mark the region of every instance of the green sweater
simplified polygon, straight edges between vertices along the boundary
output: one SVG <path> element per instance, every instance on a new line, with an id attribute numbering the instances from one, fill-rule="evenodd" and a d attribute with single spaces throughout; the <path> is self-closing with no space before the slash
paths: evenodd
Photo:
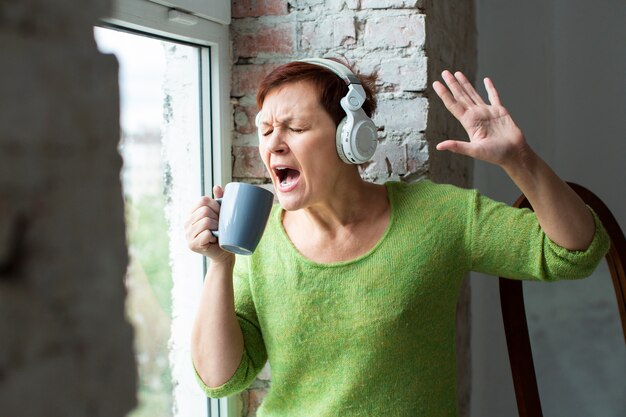
<path id="1" fill-rule="evenodd" d="M 222 386 L 212 389 L 199 382 L 209 397 L 221 397 L 236 393 L 248 387 L 268 359 L 272 370 L 271 388 L 257 412 L 258 417 L 345 417 L 383 416 L 406 417 L 456 416 L 455 314 L 458 290 L 467 271 L 477 271 L 519 279 L 557 280 L 589 276 L 609 248 L 608 236 L 595 215 L 596 235 L 587 251 L 569 251 L 551 242 L 542 231 L 533 212 L 514 208 L 479 195 L 477 191 L 422 180 L 415 184 L 386 183 L 392 212 L 388 229 L 373 249 L 354 260 L 329 264 L 312 262 L 301 255 L 288 239 L 281 222 L 282 208 L 275 206 L 261 243 L 252 257 L 238 257 L 235 269 L 236 309 L 244 336 L 245 350 L 241 363 L 232 378 Z"/>

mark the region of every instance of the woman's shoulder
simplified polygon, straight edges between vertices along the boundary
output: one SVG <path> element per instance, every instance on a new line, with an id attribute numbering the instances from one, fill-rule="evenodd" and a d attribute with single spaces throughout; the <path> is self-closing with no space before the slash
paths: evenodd
<path id="1" fill-rule="evenodd" d="M 430 206 L 444 204 L 448 205 L 467 204 L 468 201 L 473 199 L 477 194 L 477 190 L 463 188 L 456 185 L 444 183 L 438 183 L 428 178 L 423 178 L 413 183 L 397 182 L 388 182 L 385 184 L 389 192 L 392 202 L 400 203 L 405 202 L 416 204 L 426 204 Z"/>

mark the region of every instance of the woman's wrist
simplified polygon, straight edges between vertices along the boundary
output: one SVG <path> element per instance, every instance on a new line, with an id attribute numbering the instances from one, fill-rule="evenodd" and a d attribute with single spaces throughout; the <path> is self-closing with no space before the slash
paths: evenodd
<path id="1" fill-rule="evenodd" d="M 229 270 L 233 270 L 236 259 L 235 255 L 232 253 L 224 251 L 224 254 L 218 257 L 214 258 L 209 258 L 210 263 L 210 267 L 214 269 Z"/>
<path id="2" fill-rule="evenodd" d="M 528 179 L 538 173 L 538 168 L 540 167 L 542 160 L 525 141 L 524 142 L 511 156 L 511 157 L 501 164 L 502 169 L 515 181 L 516 178 L 524 178 Z"/>

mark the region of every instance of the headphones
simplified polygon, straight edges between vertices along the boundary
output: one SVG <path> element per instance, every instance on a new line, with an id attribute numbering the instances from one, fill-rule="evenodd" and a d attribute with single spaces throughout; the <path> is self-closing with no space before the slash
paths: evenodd
<path id="1" fill-rule="evenodd" d="M 336 149 L 341 160 L 349 164 L 361 164 L 371 159 L 375 152 L 377 145 L 377 129 L 374 123 L 363 110 L 362 106 L 366 99 L 366 94 L 357 76 L 345 66 L 333 60 L 318 58 L 312 58 L 298 61 L 317 65 L 330 70 L 348 84 L 348 93 L 341 99 L 340 104 L 346 113 L 346 117 L 341 120 L 337 127 L 336 136 Z M 256 120 L 258 127 L 260 120 L 260 112 Z"/>

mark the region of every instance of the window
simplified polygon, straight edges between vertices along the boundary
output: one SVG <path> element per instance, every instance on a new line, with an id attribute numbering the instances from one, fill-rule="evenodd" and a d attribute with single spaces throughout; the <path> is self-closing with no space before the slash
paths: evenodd
<path id="1" fill-rule="evenodd" d="M 193 13 L 144 0 L 118 0 L 112 15 L 102 20 L 102 24 L 93 31 L 101 52 L 115 54 L 119 62 L 121 139 L 119 146 L 124 162 L 122 181 L 126 205 L 127 235 L 130 261 L 126 281 L 128 289 L 127 316 L 135 328 L 135 349 L 139 369 L 138 406 L 129 417 L 161 417 L 234 416 L 232 400 L 208 400 L 196 384 L 190 357 L 190 334 L 206 266 L 202 257 L 189 251 L 184 240 L 183 225 L 189 210 L 201 194 L 210 194 L 214 183 L 226 183 L 230 178 L 230 124 L 228 56 L 228 14 L 230 2 L 219 1 L 214 20 L 208 20 L 211 1 L 202 2 L 204 9 Z M 187 7 L 193 7 L 194 0 L 186 0 Z"/>

